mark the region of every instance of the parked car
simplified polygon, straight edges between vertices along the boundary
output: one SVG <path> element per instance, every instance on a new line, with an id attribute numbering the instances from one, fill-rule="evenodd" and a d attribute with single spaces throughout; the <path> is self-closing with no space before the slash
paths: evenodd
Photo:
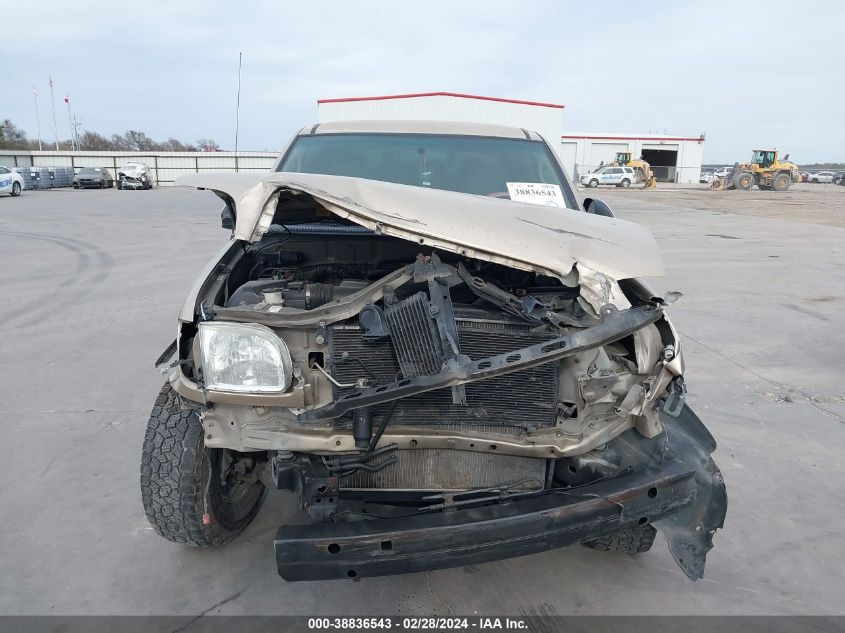
<path id="1" fill-rule="evenodd" d="M 20 196 L 24 188 L 24 180 L 21 175 L 4 166 L 0 166 L 0 194 L 5 194 L 7 193 L 14 197 Z"/>
<path id="2" fill-rule="evenodd" d="M 700 172 L 699 184 L 708 184 L 712 183 L 715 178 L 714 171 L 709 170 Z"/>
<path id="3" fill-rule="evenodd" d="M 629 167 L 615 167 L 607 166 L 581 176 L 580 181 L 583 185 L 593 188 L 597 187 L 601 184 L 627 188 L 636 181 L 636 174 L 633 168 Z"/>
<path id="4" fill-rule="evenodd" d="M 832 181 L 835 185 L 836 184 L 845 186 L 845 171 L 835 172 Z"/>
<path id="5" fill-rule="evenodd" d="M 826 171 L 821 171 L 810 175 L 809 181 L 814 184 L 825 183 L 832 183 L 834 178 L 834 172 Z"/>
<path id="6" fill-rule="evenodd" d="M 581 543 L 602 551 L 645 552 L 660 528 L 677 563 L 691 580 L 701 577 L 714 532 L 723 525 L 727 504 L 724 481 L 711 456 L 716 442 L 685 401 L 683 348 L 661 300 L 640 278 L 664 274 L 656 243 L 646 228 L 614 217 L 608 205 L 591 197 L 580 203 L 555 150 L 538 135 L 521 129 L 468 123 L 370 121 L 326 123 L 303 128 L 287 145 L 273 171 L 262 173 L 198 173 L 181 176 L 175 184 L 210 190 L 224 201 L 223 224 L 232 234 L 198 276 L 179 314 L 177 336 L 155 363 L 169 376 L 152 407 L 142 448 L 140 485 L 145 514 L 159 535 L 178 543 L 207 547 L 231 542 L 255 517 L 268 488 L 295 491 L 302 513 L 275 532 L 276 568 L 287 581 L 366 577 L 473 564 Z"/>
<path id="7" fill-rule="evenodd" d="M 110 172 L 105 168 L 97 167 L 95 168 L 82 168 L 74 177 L 72 183 L 73 188 L 111 188 L 114 182 Z"/>
<path id="8" fill-rule="evenodd" d="M 153 185 L 151 172 L 145 163 L 135 162 L 128 162 L 118 170 L 118 176 L 117 187 L 119 190 L 126 189 L 151 189 Z"/>
<path id="9" fill-rule="evenodd" d="M 714 178 L 724 178 L 733 171 L 733 167 L 720 167 L 714 171 Z"/>

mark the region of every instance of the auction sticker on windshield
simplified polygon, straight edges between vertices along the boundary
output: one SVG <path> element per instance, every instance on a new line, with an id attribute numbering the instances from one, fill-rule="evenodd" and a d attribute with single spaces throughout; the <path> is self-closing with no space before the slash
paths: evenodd
<path id="1" fill-rule="evenodd" d="M 560 186 L 556 184 L 507 182 L 508 193 L 512 201 L 524 202 L 548 206 L 565 207 L 561 191 Z"/>

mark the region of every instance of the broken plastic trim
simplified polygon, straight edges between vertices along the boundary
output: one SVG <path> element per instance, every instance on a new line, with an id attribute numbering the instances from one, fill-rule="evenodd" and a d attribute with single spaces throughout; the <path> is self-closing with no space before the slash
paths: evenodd
<path id="1" fill-rule="evenodd" d="M 353 409 L 374 405 L 434 390 L 487 379 L 523 370 L 617 341 L 658 320 L 663 314 L 662 308 L 656 305 L 642 306 L 619 311 L 611 304 L 601 309 L 602 320 L 595 326 L 524 348 L 475 361 L 469 360 L 461 362 L 451 358 L 438 374 L 418 376 L 367 389 L 362 389 L 343 396 L 328 405 L 305 412 L 298 416 L 299 421 L 306 422 L 336 418 Z"/>
<path id="2" fill-rule="evenodd" d="M 173 339 L 173 342 L 168 345 L 166 349 L 162 352 L 153 364 L 158 371 L 162 371 L 162 366 L 173 357 L 174 354 L 176 354 L 176 339 Z M 167 369 L 170 369 L 174 365 L 170 365 Z"/>

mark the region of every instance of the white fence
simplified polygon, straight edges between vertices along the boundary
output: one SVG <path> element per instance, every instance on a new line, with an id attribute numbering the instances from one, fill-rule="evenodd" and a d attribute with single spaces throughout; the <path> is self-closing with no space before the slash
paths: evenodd
<path id="1" fill-rule="evenodd" d="M 278 157 L 278 153 L 260 152 L 116 152 L 90 151 L 24 151 L 0 149 L 0 165 L 11 167 L 73 167 L 75 172 L 84 167 L 99 167 L 109 169 L 115 177 L 117 169 L 128 162 L 142 162 L 148 165 L 157 184 L 162 185 L 172 184 L 176 177 L 184 174 L 206 171 L 259 172 L 271 170 Z"/>

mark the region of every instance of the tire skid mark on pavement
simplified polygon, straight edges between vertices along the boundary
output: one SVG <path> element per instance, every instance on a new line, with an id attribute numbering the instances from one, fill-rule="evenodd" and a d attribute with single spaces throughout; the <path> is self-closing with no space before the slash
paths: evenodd
<path id="1" fill-rule="evenodd" d="M 75 302 L 80 296 L 105 280 L 109 275 L 114 262 L 110 254 L 91 243 L 67 237 L 0 230 L 0 238 L 17 238 L 34 240 L 50 243 L 72 252 L 76 259 L 75 269 L 64 273 L 58 272 L 56 276 L 61 276 L 58 286 L 49 293 L 41 292 L 39 298 L 25 303 L 0 316 L 0 321 L 7 324 L 25 317 L 39 316 L 39 322 L 55 314 L 56 308 Z M 18 328 L 30 327 L 35 323 L 19 323 Z"/>

